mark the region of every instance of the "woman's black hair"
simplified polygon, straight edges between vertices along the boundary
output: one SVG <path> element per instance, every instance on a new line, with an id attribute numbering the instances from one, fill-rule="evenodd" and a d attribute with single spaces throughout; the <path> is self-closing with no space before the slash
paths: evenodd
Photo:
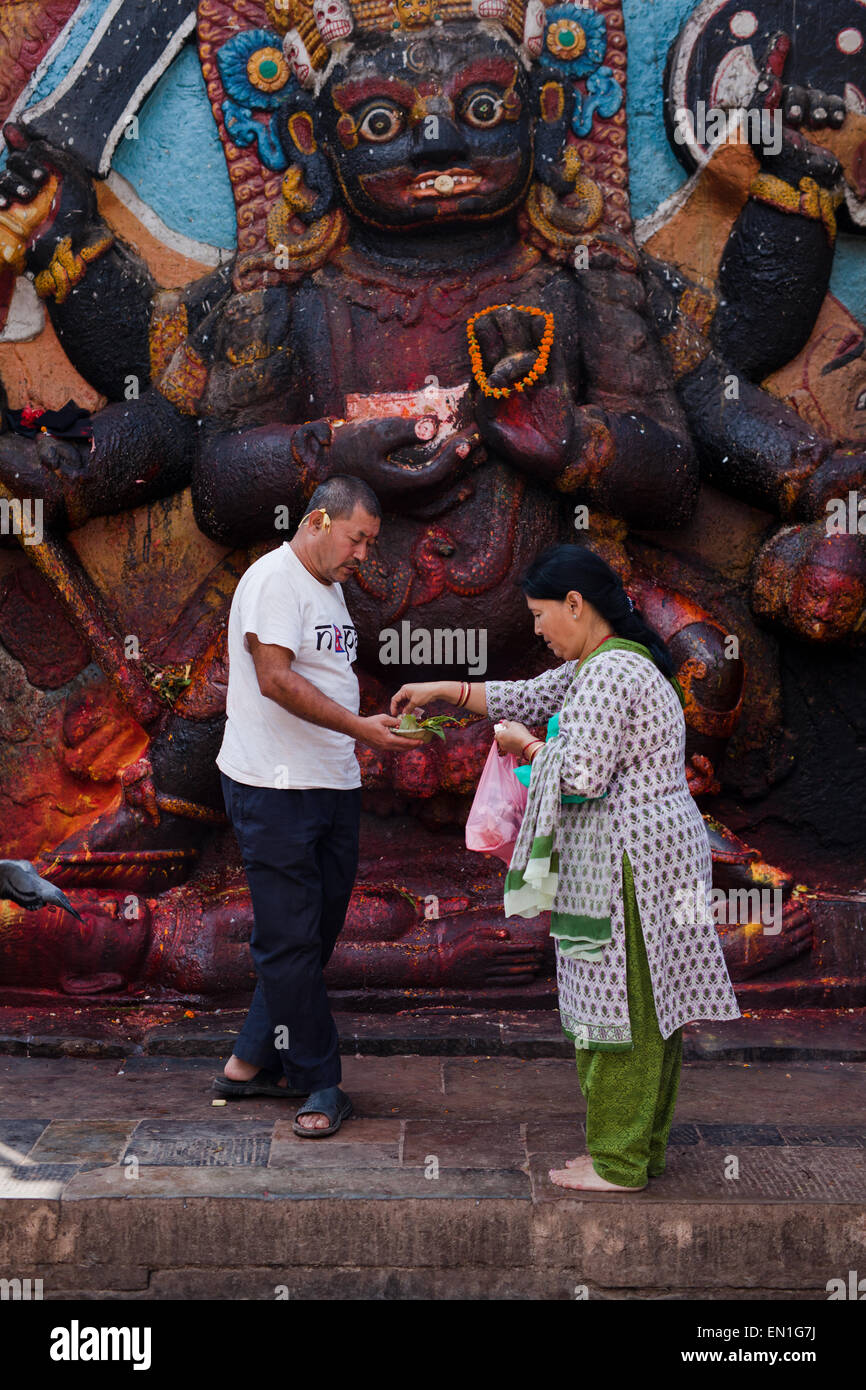
<path id="1" fill-rule="evenodd" d="M 587 547 L 566 543 L 549 548 L 537 556 L 520 581 L 520 587 L 527 596 L 535 599 L 564 601 L 568 593 L 573 590 L 581 594 L 613 627 L 617 636 L 646 645 L 661 673 L 670 679 L 675 673 L 674 663 L 668 648 L 661 636 L 647 624 L 637 608 L 630 608 L 629 598 L 619 577 L 607 563 Z"/>

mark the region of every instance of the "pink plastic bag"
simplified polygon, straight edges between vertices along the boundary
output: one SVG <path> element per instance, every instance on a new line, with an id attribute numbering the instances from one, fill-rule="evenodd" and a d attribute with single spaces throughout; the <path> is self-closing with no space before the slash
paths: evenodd
<path id="1" fill-rule="evenodd" d="M 510 863 L 525 811 L 529 790 L 513 775 L 517 763 L 512 753 L 501 756 L 495 741 L 487 758 L 467 820 L 465 834 L 466 845 L 470 850 L 494 854 Z"/>

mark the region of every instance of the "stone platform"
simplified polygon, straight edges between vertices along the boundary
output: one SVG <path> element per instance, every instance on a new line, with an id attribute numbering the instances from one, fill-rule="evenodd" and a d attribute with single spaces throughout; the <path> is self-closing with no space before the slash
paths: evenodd
<path id="1" fill-rule="evenodd" d="M 0 1056 L 0 1277 L 43 1279 L 44 1299 L 206 1299 L 573 1299 L 828 1300 L 827 1281 L 866 1275 L 866 1062 L 854 1060 L 690 1060 L 683 1073 L 667 1171 L 639 1194 L 568 1194 L 550 1183 L 547 1171 L 583 1150 L 583 1104 L 571 1058 L 514 1056 L 499 1055 L 351 1055 L 344 1057 L 344 1084 L 357 1113 L 332 1140 L 299 1140 L 290 1129 L 296 1101 L 259 1099 L 213 1108 L 210 1081 L 219 1066 L 216 1056 L 131 1055 L 126 1057 Z M 835 1046 L 852 1047 L 839 1024 Z"/>
<path id="2" fill-rule="evenodd" d="M 36 1057 L 66 1056 L 104 1058 L 200 1056 L 219 1057 L 231 1051 L 245 1016 L 244 1009 L 203 1009 L 176 1002 L 142 1004 L 125 1001 L 80 1004 L 55 997 L 50 1003 L 0 1007 L 0 1054 Z M 412 1007 L 394 1013 L 335 1012 L 343 1055 L 463 1055 L 570 1058 L 573 1048 L 563 1034 L 556 1008 L 517 1011 Z M 767 1061 L 808 1060 L 866 1061 L 866 1008 L 751 1009 L 741 1002 L 743 1018 L 720 1026 L 703 1022 L 684 1029 L 685 1060 Z"/>

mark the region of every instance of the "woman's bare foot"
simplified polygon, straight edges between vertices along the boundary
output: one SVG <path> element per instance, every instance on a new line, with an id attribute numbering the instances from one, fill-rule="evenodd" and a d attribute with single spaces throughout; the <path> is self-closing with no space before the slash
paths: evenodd
<path id="1" fill-rule="evenodd" d="M 581 1158 L 578 1158 L 566 1160 L 565 1167 L 568 1168 L 572 1168 L 582 1163 L 585 1156 L 581 1156 Z M 654 1172 L 652 1169 L 648 1169 L 648 1176 L 654 1177 L 661 1176 L 664 1171 L 664 1169 Z M 641 1189 L 627 1189 L 630 1190 L 643 1190 Z"/>
<path id="2" fill-rule="evenodd" d="M 644 1189 L 614 1184 L 604 1179 L 595 1170 L 589 1155 L 584 1155 L 568 1161 L 563 1169 L 549 1171 L 549 1177 L 554 1184 L 565 1188 L 585 1190 L 604 1191 L 610 1190 L 628 1192 L 640 1191 Z"/>

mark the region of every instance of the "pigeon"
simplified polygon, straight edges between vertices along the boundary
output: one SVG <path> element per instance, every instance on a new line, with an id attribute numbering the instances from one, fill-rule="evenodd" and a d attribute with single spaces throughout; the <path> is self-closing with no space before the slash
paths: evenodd
<path id="1" fill-rule="evenodd" d="M 30 911 L 46 906 L 57 906 L 72 914 L 79 922 L 84 921 L 62 891 L 47 880 L 39 876 L 31 863 L 25 860 L 0 860 L 0 899 L 7 899 Z"/>

